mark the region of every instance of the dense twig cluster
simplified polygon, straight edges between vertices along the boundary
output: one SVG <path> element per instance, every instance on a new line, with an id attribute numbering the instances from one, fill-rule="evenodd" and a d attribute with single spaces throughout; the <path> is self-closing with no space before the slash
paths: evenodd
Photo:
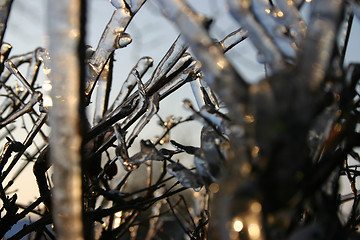
<path id="1" fill-rule="evenodd" d="M 360 219 L 357 180 L 360 157 L 356 150 L 359 145 L 358 127 L 360 98 L 357 90 L 360 71 L 359 64 L 344 65 L 345 57 L 354 15 L 360 18 L 359 1 L 319 0 L 310 4 L 310 19 L 303 19 L 301 12 L 307 0 L 228 0 L 229 12 L 241 28 L 229 34 L 222 40 L 215 40 L 210 36 L 211 20 L 195 11 L 183 0 L 157 0 L 158 6 L 177 27 L 181 33 L 155 68 L 148 80 L 143 79 L 154 63 L 151 57 L 142 57 L 125 80 L 115 100 L 110 102 L 114 57 L 116 50 L 127 46 L 132 40 L 126 29 L 146 0 L 113 0 L 114 12 L 104 31 L 96 50 L 89 46 L 84 48 L 84 67 L 83 106 L 95 105 L 94 117 L 84 124 L 82 167 L 83 222 L 85 238 L 90 239 L 181 239 L 316 239 L 316 235 L 326 239 L 358 238 L 357 229 Z M 0 237 L 4 237 L 16 223 L 31 214 L 37 214 L 37 220 L 24 226 L 21 230 L 7 237 L 15 240 L 29 235 L 36 239 L 56 239 L 56 218 L 62 218 L 61 214 L 54 214 L 52 198 L 59 186 L 53 185 L 50 172 L 53 162 L 49 154 L 53 147 L 48 140 L 48 114 L 52 115 L 51 80 L 51 54 L 43 47 L 19 56 L 10 56 L 11 45 L 2 41 L 12 0 L 5 0 L 0 7 L 1 34 L 0 83 L 2 102 L 0 108 L 0 128 L 7 133 L 1 138 L 5 141 L 0 158 L 0 196 L 1 202 Z M 245 40 L 251 41 L 259 53 L 258 59 L 265 67 L 266 77 L 257 83 L 250 84 L 232 66 L 225 53 Z M 190 84 L 198 106 L 186 98 L 182 104 L 192 114 L 186 118 L 171 116 L 164 119 L 158 114 L 160 102 L 186 84 Z M 8 190 L 28 164 L 33 164 L 33 171 L 39 190 L 39 198 L 25 207 L 17 202 L 17 194 Z M 200 136 L 200 147 L 188 146 L 173 139 L 170 134 L 174 128 L 196 120 L 203 124 Z M 145 126 L 155 117 L 163 130 L 151 139 L 138 139 Z M 353 193 L 339 196 L 339 180 L 345 175 Z M 177 157 L 184 153 L 194 157 L 194 167 L 187 166 Z M 352 205 L 349 217 L 341 214 L 341 206 L 350 200 Z M 146 183 L 135 189 L 127 187 L 130 178 Z M 21 127 L 27 132 L 23 141 L 20 135 L 11 134 Z M 134 143 L 140 143 L 140 149 L 133 155 L 130 150 Z M 27 64 L 27 75 L 23 75 L 23 66 Z M 44 69 L 46 75 L 39 74 L 40 67 Z M 33 141 L 37 135 L 41 136 L 41 141 Z"/>

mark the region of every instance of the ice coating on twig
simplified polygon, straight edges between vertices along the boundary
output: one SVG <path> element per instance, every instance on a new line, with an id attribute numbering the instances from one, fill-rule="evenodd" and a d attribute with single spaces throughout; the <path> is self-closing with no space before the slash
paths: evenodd
<path id="1" fill-rule="evenodd" d="M 46 49 L 38 49 L 38 51 L 36 51 L 35 56 L 37 60 L 42 62 L 43 70 L 45 77 L 44 82 L 42 86 L 43 96 L 42 106 L 44 111 L 47 111 L 53 104 L 52 99 L 50 95 L 52 88 L 52 86 L 50 78 L 51 68 L 50 69 L 51 60 L 50 56 Z"/>
<path id="2" fill-rule="evenodd" d="M 168 51 L 157 66 L 153 73 L 151 77 L 151 83 L 148 85 L 147 83 L 148 88 L 152 88 L 156 85 L 157 85 L 161 84 L 161 80 L 170 70 L 183 55 L 188 47 L 188 44 L 183 40 L 181 36 L 178 36 L 177 38 Z"/>
<path id="3" fill-rule="evenodd" d="M 295 5 L 295 2 L 292 0 L 276 0 L 277 6 L 282 12 L 283 13 L 283 17 L 279 18 L 278 16 L 278 19 L 286 25 L 290 30 L 290 34 L 295 40 L 297 45 L 299 45 L 302 41 L 305 36 L 306 31 L 307 27 L 305 23 L 301 17 L 301 15 L 299 11 Z"/>
<path id="4" fill-rule="evenodd" d="M 130 11 L 126 8 L 122 8 L 120 9 L 116 9 L 102 36 L 99 43 L 97 48 L 89 60 L 89 72 L 88 79 L 85 86 L 85 94 L 89 96 L 92 91 L 98 76 L 102 70 L 111 53 L 119 46 L 120 35 L 124 32 L 127 26 L 131 19 Z"/>
<path id="5" fill-rule="evenodd" d="M 125 132 L 121 128 L 119 124 L 115 124 L 114 127 L 115 135 L 118 141 L 118 146 L 115 151 L 118 158 L 126 171 L 132 171 L 138 168 L 143 162 L 150 160 L 160 161 L 164 158 L 160 152 L 156 149 L 153 143 L 149 140 L 143 141 L 145 140 L 140 140 L 140 152 L 137 153 L 130 157 L 127 150 L 128 147 L 125 138 Z"/>
<path id="6" fill-rule="evenodd" d="M 256 19 L 261 25 L 272 39 L 282 54 L 283 55 L 288 58 L 294 59 L 296 55 L 295 49 L 294 48 L 293 41 L 284 35 L 286 30 L 283 25 L 279 23 L 276 19 L 281 19 L 281 20 L 285 17 L 285 13 L 280 10 L 275 8 L 271 8 L 267 0 L 251 0 L 251 4 L 250 8 Z"/>
<path id="7" fill-rule="evenodd" d="M 0 128 L 4 127 L 5 126 L 23 115 L 33 110 L 33 106 L 38 103 L 42 100 L 42 95 L 40 92 L 36 91 L 32 94 L 32 95 L 30 100 L 23 106 L 18 110 L 14 112 L 8 116 L 0 122 Z"/>
<path id="8" fill-rule="evenodd" d="M 32 144 L 33 140 L 35 137 L 39 132 L 43 124 L 45 123 L 47 115 L 46 113 L 41 113 L 40 115 L 34 124 L 31 130 L 26 137 L 26 138 L 23 142 L 23 148 L 13 159 L 5 171 L 3 171 L 3 172 L 0 179 L 0 183 L 2 183 L 7 176 L 11 171 L 21 157 L 29 146 Z"/>
<path id="9" fill-rule="evenodd" d="M 17 77 L 22 84 L 30 93 L 30 94 L 34 94 L 34 90 L 33 88 L 23 76 L 20 72 L 12 62 L 11 60 L 7 60 L 5 63 L 6 68 L 13 74 Z"/>
<path id="10" fill-rule="evenodd" d="M 208 87 L 204 79 L 201 76 L 194 81 L 190 82 L 191 87 L 195 98 L 199 109 L 200 109 L 205 105 L 210 105 L 214 107 L 215 109 L 219 109 L 219 105 L 216 97 L 209 86 Z"/>
<path id="11" fill-rule="evenodd" d="M 0 43 L 1 44 L 0 51 L 0 75 L 3 72 L 4 68 L 4 62 L 8 57 L 12 48 L 12 46 L 10 44 L 6 43 Z"/>
<path id="12" fill-rule="evenodd" d="M 188 82 L 192 82 L 194 80 L 199 76 L 197 75 L 201 75 L 200 70 L 201 65 L 200 62 L 196 61 L 192 61 L 188 67 L 178 74 L 170 81 L 159 89 L 160 97 L 161 100 Z"/>
<path id="13" fill-rule="evenodd" d="M 226 141 L 218 135 L 214 129 L 209 126 L 204 126 L 201 131 L 201 147 L 202 153 L 201 157 L 195 157 L 194 161 L 197 168 L 197 171 L 208 184 L 215 182 L 221 176 L 221 172 L 224 170 L 223 157 L 220 149 L 222 144 Z"/>
<path id="14" fill-rule="evenodd" d="M 168 82 L 172 80 L 172 78 L 164 78 L 165 74 L 168 73 L 185 52 L 188 46 L 185 42 L 178 37 L 165 55 L 157 66 L 151 78 L 144 84 L 143 84 L 146 89 L 147 95 L 151 96 Z M 130 113 L 122 123 L 122 127 L 128 127 L 137 119 L 143 114 L 146 109 L 146 105 L 144 105 L 144 95 L 139 90 L 127 98 L 126 101 L 112 111 L 107 114 L 105 119 L 95 128 L 100 129 L 102 125 L 107 124 L 116 120 L 121 114 L 125 107 L 131 106 L 131 108 L 135 107 L 135 110 Z M 115 140 L 114 135 L 106 142 L 102 145 L 104 146 Z M 133 70 L 137 69 L 133 69 L 132 74 L 140 74 Z M 98 149 L 101 150 L 102 146 Z M 141 91 L 145 92 L 145 89 Z"/>
<path id="15" fill-rule="evenodd" d="M 193 94 L 197 103 L 198 108 L 200 109 L 205 104 L 204 99 L 203 93 L 201 89 L 202 88 L 199 77 L 194 81 L 190 82 L 190 85 L 192 89 Z"/>
<path id="16" fill-rule="evenodd" d="M 132 18 L 140 7 L 146 1 L 141 1 L 141 4 L 137 5 L 136 9 L 133 10 L 128 8 L 127 4 L 125 4 L 124 0 L 120 0 L 116 1 L 112 1 L 112 4 L 118 7 L 114 12 L 110 20 L 105 29 L 97 47 L 95 51 L 89 60 L 89 70 L 87 79 L 85 87 L 85 93 L 88 98 L 93 89 L 98 77 L 110 55 L 114 51 L 118 48 L 124 47 L 131 42 L 131 37 L 124 32 Z"/>
<path id="17" fill-rule="evenodd" d="M 344 5 L 343 1 L 333 0 L 319 0 L 313 2 L 312 5 L 311 17 L 308 26 L 307 34 L 303 44 L 303 51 L 299 61 L 301 64 L 299 65 L 300 71 L 304 76 L 303 77 L 308 83 L 311 91 L 316 91 L 321 85 L 324 79 L 327 69 L 327 67 L 331 57 L 329 53 L 335 43 L 335 36 L 340 23 L 340 16 Z M 333 21 L 326 21 L 329 19 L 333 19 Z"/>
<path id="18" fill-rule="evenodd" d="M 220 112 L 216 111 L 212 106 L 208 105 L 203 105 L 200 110 L 201 111 L 196 111 L 193 106 L 192 102 L 188 99 L 183 100 L 183 106 L 188 110 L 189 110 L 194 113 L 194 118 L 200 121 L 203 125 L 212 127 L 218 134 L 219 136 L 223 136 L 224 137 L 223 133 L 226 131 L 224 121 L 228 121 L 229 119 L 228 117 Z"/>
<path id="19" fill-rule="evenodd" d="M 10 57 L 9 60 L 17 67 L 18 67 L 22 64 L 28 62 L 30 62 L 34 54 L 34 51 L 28 53 L 16 56 Z M 12 73 L 6 68 L 5 68 L 1 75 L 0 80 L 0 81 L 2 84 L 0 84 L 0 88 L 3 86 L 1 85 L 7 82 Z"/>
<path id="20" fill-rule="evenodd" d="M 96 95 L 96 99 L 94 115 L 93 124 L 95 125 L 102 120 L 106 110 L 108 102 L 112 79 L 112 63 L 113 59 L 114 58 L 110 57 L 103 69 L 99 77 Z"/>
<path id="21" fill-rule="evenodd" d="M 122 86 L 119 93 L 111 106 L 109 107 L 108 112 L 110 112 L 123 103 L 128 97 L 136 85 L 137 84 L 137 80 L 133 72 L 135 70 L 137 71 L 140 77 L 141 78 L 142 78 L 149 68 L 152 67 L 153 63 L 153 59 L 150 57 L 144 57 L 140 58 L 136 65 L 129 74 L 127 78 L 122 85 Z"/>
<path id="22" fill-rule="evenodd" d="M 13 0 L 2 0 L 0 3 L 0 43 L 1 45 L 3 41 L 3 37 L 7 26 L 7 22 L 11 6 L 13 2 Z"/>
<path id="23" fill-rule="evenodd" d="M 220 108 L 219 102 L 215 93 L 207 83 L 205 78 L 201 77 L 200 79 L 200 83 L 204 92 L 206 93 L 209 101 L 207 104 L 209 104 L 213 106 L 216 110 L 219 110 Z"/>
<path id="24" fill-rule="evenodd" d="M 42 51 L 46 50 L 38 47 L 35 51 L 25 55 L 27 57 L 24 57 L 24 55 L 10 58 L 12 63 L 12 65 L 11 63 L 13 69 L 11 72 L 7 67 L 3 73 L 4 73 L 2 76 L 5 80 L 9 78 L 13 71 L 16 71 L 16 65 L 20 65 L 24 62 L 29 62 L 28 70 L 26 80 L 27 78 L 28 85 L 32 87 L 34 85 L 36 78 L 38 74 L 39 68 L 40 65 L 42 60 L 39 56 Z M 1 106 L 0 107 L 0 113 L 3 114 L 9 107 L 14 106 L 20 106 L 28 95 L 29 93 L 26 88 L 22 87 L 17 88 L 20 90 L 17 97 L 13 100 L 9 99 L 5 100 Z M 31 53 L 32 57 L 30 59 L 30 55 Z M 15 62 L 16 64 L 13 63 Z"/>
<path id="25" fill-rule="evenodd" d="M 224 51 L 225 52 L 226 52 L 236 45 L 244 40 L 248 37 L 248 31 L 242 28 L 232 32 L 219 42 Z"/>
<path id="26" fill-rule="evenodd" d="M 146 1 L 147 0 L 125 0 L 125 1 L 130 8 L 130 9 L 133 14 L 137 12 L 140 8 Z"/>
<path id="27" fill-rule="evenodd" d="M 356 2 L 356 0 L 349 0 L 349 1 L 351 5 L 352 10 L 357 19 L 360 20 L 360 3 Z"/>
<path id="28" fill-rule="evenodd" d="M 282 55 L 280 51 L 275 44 L 273 40 L 268 34 L 261 24 L 257 20 L 254 15 L 251 11 L 251 0 L 244 0 L 240 5 L 240 2 L 236 0 L 228 0 L 230 12 L 233 18 L 238 21 L 241 26 L 249 31 L 249 35 L 254 45 L 260 52 L 264 57 L 265 61 L 271 68 L 275 72 L 280 70 L 284 68 L 285 65 Z"/>
<path id="29" fill-rule="evenodd" d="M 139 91 L 142 92 L 142 95 L 144 98 L 143 106 L 141 106 L 142 110 L 145 106 L 146 108 L 145 114 L 144 114 L 139 120 L 136 126 L 134 127 L 133 131 L 129 137 L 129 138 L 128 142 L 132 142 L 138 135 L 146 125 L 157 112 L 158 112 L 159 108 L 159 94 L 157 93 L 153 94 L 150 98 L 146 96 L 145 88 L 142 83 L 139 74 L 135 70 L 134 75 L 137 79 Z"/>
<path id="30" fill-rule="evenodd" d="M 135 93 L 127 98 L 121 105 L 117 107 L 112 111 L 106 114 L 106 117 L 97 125 L 92 129 L 93 135 L 95 131 L 98 134 L 104 126 L 108 126 L 114 123 L 120 119 L 126 117 L 121 124 L 123 127 L 127 128 L 143 114 L 146 110 L 147 106 L 143 104 L 145 99 L 144 95 L 145 89 L 143 89 L 141 93 L 138 89 Z M 185 52 L 188 46 L 185 42 L 177 38 L 160 62 L 149 80 L 144 84 L 143 84 L 146 89 L 147 95 L 151 96 L 168 82 L 174 78 L 164 78 L 165 74 L 168 73 Z M 103 151 L 104 147 L 115 141 L 115 136 L 116 135 L 112 134 L 103 145 L 99 147 L 95 154 Z M 138 72 L 136 73 L 136 69 L 133 69 L 132 74 L 139 74 Z M 155 83 L 151 84 L 154 79 Z M 160 100 L 162 99 L 160 96 Z"/>
<path id="31" fill-rule="evenodd" d="M 152 97 L 147 100 L 148 102 L 146 112 L 139 120 L 129 137 L 129 142 L 133 141 L 139 134 L 143 129 L 150 121 L 153 116 L 158 112 L 159 108 L 159 98 L 160 98 L 159 94 L 155 93 Z"/>
<path id="32" fill-rule="evenodd" d="M 177 178 L 180 183 L 185 187 L 188 188 L 192 188 L 197 192 L 201 190 L 202 184 L 198 182 L 200 181 L 198 179 L 198 175 L 182 165 L 181 163 L 175 162 L 167 165 L 167 172 L 171 175 Z"/>
<path id="33" fill-rule="evenodd" d="M 127 125 L 131 122 L 133 122 L 134 118 L 139 117 L 142 115 L 147 108 L 149 103 L 147 94 L 146 93 L 145 87 L 141 80 L 137 71 L 133 69 L 132 73 L 135 77 L 137 81 L 138 90 L 137 93 L 138 98 L 136 102 L 136 107 L 132 112 L 131 114 L 130 114 L 122 121 L 121 126 L 123 127 Z"/>
<path id="34" fill-rule="evenodd" d="M 166 75 L 168 76 L 172 74 L 176 74 L 176 72 L 178 72 L 187 62 L 191 62 L 193 61 L 192 57 L 189 53 L 185 52 L 176 63 L 170 70 Z"/>

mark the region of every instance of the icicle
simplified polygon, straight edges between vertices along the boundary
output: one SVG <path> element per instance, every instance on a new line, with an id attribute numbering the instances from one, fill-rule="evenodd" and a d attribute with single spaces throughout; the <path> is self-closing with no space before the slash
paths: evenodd
<path id="1" fill-rule="evenodd" d="M 201 135 L 201 147 L 202 153 L 201 157 L 195 157 L 195 164 L 197 168 L 197 172 L 204 178 L 207 179 L 207 183 L 215 182 L 221 176 L 221 172 L 224 171 L 224 166 L 223 162 L 224 156 L 221 156 L 220 146 L 225 144 L 224 139 L 220 136 L 218 134 L 213 128 L 207 126 L 202 128 Z"/>
<path id="2" fill-rule="evenodd" d="M 189 188 L 193 188 L 195 192 L 199 192 L 202 186 L 202 185 L 197 178 L 197 174 L 193 173 L 193 172 L 186 168 L 181 164 L 180 163 L 174 162 L 175 163 L 168 164 L 167 167 L 167 172 L 171 175 L 175 177 L 184 187 Z"/>

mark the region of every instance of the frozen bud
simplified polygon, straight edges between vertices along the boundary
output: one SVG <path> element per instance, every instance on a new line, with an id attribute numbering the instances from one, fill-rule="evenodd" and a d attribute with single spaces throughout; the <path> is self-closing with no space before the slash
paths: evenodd
<path id="1" fill-rule="evenodd" d="M 90 58 L 93 54 L 95 52 L 94 48 L 88 45 L 85 47 L 85 57 L 86 59 L 90 59 Z"/>
<path id="2" fill-rule="evenodd" d="M 2 43 L 1 48 L 0 52 L 1 50 L 0 62 L 4 62 L 7 58 L 12 48 L 12 46 L 10 44 L 6 43 Z"/>
<path id="3" fill-rule="evenodd" d="M 184 101 L 183 99 L 183 105 L 186 109 L 190 109 L 194 107 L 193 106 L 190 100 L 189 99 L 185 99 Z"/>
<path id="4" fill-rule="evenodd" d="M 126 33 L 123 33 L 123 32 L 119 34 L 116 42 L 117 43 L 116 48 L 123 48 L 125 47 L 132 42 L 132 39 L 130 35 Z"/>
<path id="5" fill-rule="evenodd" d="M 147 57 L 142 57 L 138 62 L 136 67 L 140 70 L 138 70 L 139 74 L 140 72 L 144 72 L 146 68 L 147 71 L 148 68 L 153 66 L 153 59 L 151 57 L 145 56 Z"/>
<path id="6" fill-rule="evenodd" d="M 126 7 L 125 6 L 124 0 L 109 0 L 112 5 L 116 8 L 118 9 Z"/>
<path id="7" fill-rule="evenodd" d="M 257 61 L 261 64 L 265 64 L 266 62 L 266 61 L 265 57 L 262 53 L 258 52 L 256 57 Z"/>

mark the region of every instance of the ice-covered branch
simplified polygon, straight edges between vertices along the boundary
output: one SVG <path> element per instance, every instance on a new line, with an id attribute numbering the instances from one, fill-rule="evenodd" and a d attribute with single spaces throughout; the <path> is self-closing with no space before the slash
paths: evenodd
<path id="1" fill-rule="evenodd" d="M 132 40 L 129 34 L 124 32 L 131 20 L 142 5 L 146 0 L 139 1 L 135 1 L 134 5 L 129 7 L 124 0 L 115 0 L 111 2 L 116 9 L 113 14 L 103 33 L 103 34 L 95 51 L 90 58 L 89 62 L 89 66 L 87 80 L 85 86 L 85 95 L 89 98 L 99 75 L 103 68 L 110 55 L 114 51 L 119 48 L 126 47 Z"/>
<path id="2" fill-rule="evenodd" d="M 3 41 L 4 34 L 7 26 L 7 22 L 10 11 L 13 1 L 14 0 L 2 0 L 0 4 L 0 45 L 2 45 Z"/>
<path id="3" fill-rule="evenodd" d="M 50 117 L 51 133 L 50 142 L 51 148 L 50 157 L 54 169 L 53 182 L 56 189 L 53 193 L 52 204 L 53 202 L 52 214 L 56 228 L 57 239 L 63 240 L 68 239 L 83 239 L 82 202 L 82 181 L 81 158 L 82 132 L 80 127 L 82 124 L 80 85 L 83 81 L 81 74 L 84 60 L 79 52 L 79 47 L 83 47 L 82 17 L 84 13 L 85 6 L 81 5 L 85 2 L 81 0 L 65 0 L 61 1 L 53 0 L 48 2 L 47 9 L 48 18 L 47 29 L 49 36 L 49 53 L 51 57 L 51 72 L 50 77 L 53 87 L 50 95 L 53 101 L 53 105 L 49 113 Z"/>

